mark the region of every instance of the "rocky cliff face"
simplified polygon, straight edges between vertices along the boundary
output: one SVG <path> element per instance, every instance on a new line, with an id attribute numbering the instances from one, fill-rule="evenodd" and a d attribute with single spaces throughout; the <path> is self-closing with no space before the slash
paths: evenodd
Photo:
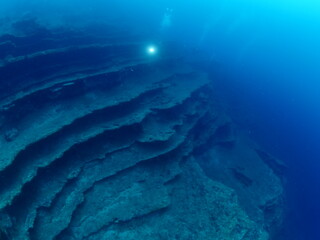
<path id="1" fill-rule="evenodd" d="M 234 127 L 228 118 L 218 110 L 212 100 L 211 84 L 206 74 L 177 58 L 173 54 L 156 58 L 141 54 L 146 45 L 139 37 L 112 29 L 103 32 L 95 30 L 78 31 L 60 30 L 50 31 L 38 28 L 24 36 L 5 35 L 0 38 L 1 57 L 0 76 L 0 147 L 0 219 L 1 239 L 31 240 L 70 239 L 124 239 L 185 239 L 269 239 L 275 228 L 282 222 L 282 165 L 261 150 L 253 148 L 235 135 Z"/>

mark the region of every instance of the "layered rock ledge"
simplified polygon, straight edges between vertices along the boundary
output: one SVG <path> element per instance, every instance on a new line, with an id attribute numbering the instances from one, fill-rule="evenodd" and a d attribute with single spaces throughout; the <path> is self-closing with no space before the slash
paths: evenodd
<path id="1" fill-rule="evenodd" d="M 180 239 L 188 240 L 197 239 L 270 239 L 277 228 L 281 226 L 283 206 L 283 165 L 262 150 L 249 144 L 238 136 L 230 119 L 221 112 L 213 99 L 211 81 L 205 73 L 172 54 L 152 59 L 140 51 L 146 46 L 140 37 L 111 29 L 101 32 L 61 30 L 52 31 L 42 30 L 27 36 L 4 35 L 0 37 L 0 47 L 7 51 L 2 51 L 0 70 L 0 239 L 31 240 L 79 240 Z"/>

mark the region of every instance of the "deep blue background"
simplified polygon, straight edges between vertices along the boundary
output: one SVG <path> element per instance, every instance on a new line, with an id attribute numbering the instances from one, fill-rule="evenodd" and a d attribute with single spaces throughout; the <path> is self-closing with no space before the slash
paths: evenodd
<path id="1" fill-rule="evenodd" d="M 10 21 L 20 18 L 36 17 L 41 23 L 52 27 L 65 26 L 80 26 L 89 22 L 105 21 L 129 31 L 133 30 L 142 33 L 151 44 L 172 40 L 190 56 L 199 57 L 196 53 L 200 53 L 205 59 L 218 61 L 222 77 L 216 79 L 217 92 L 226 103 L 229 113 L 237 124 L 246 131 L 271 153 L 285 161 L 288 166 L 288 193 L 289 213 L 287 223 L 287 240 L 320 240 L 320 174 L 320 23 L 320 3 L 314 0 L 263 0 L 259 1 L 243 0 L 129 0 L 98 0 L 94 1 L 84 0 L 58 0 L 54 1 L 44 0 L 2 0 L 0 4 L 0 31 L 9 31 L 7 26 Z M 169 9 L 171 23 L 164 26 L 163 21 Z M 161 52 L 161 43 L 157 51 Z"/>

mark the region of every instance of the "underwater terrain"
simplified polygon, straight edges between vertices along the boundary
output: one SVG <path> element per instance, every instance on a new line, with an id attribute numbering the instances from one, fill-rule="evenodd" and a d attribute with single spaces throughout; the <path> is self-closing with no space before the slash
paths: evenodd
<path id="1" fill-rule="evenodd" d="M 269 4 L 253 8 L 250 1 L 169 1 L 73 1 L 14 0 L 2 3 L 0 16 L 0 240 L 79 240 L 83 239 L 130 240 L 139 239 L 210 240 L 214 239 L 229 240 L 318 240 L 320 186 L 318 156 L 320 131 L 318 127 L 320 87 L 310 80 L 320 76 L 320 48 L 316 49 L 318 36 L 312 34 L 318 23 L 308 29 L 292 20 L 293 13 L 281 8 L 276 11 Z M 301 46 L 302 42 L 308 43 L 313 50 Z M 301 9 L 301 5 L 293 3 L 290 7 Z M 296 90 L 306 91 L 306 84 L 309 90 L 307 95 Z"/>

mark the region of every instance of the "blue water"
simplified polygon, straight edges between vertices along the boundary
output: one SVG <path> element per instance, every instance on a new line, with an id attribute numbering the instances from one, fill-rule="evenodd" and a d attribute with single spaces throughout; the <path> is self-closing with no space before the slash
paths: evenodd
<path id="1" fill-rule="evenodd" d="M 292 240 L 315 240 L 320 239 L 320 165 L 320 18 L 320 2 L 313 0 L 264 0 L 260 1 L 220 0 L 161 0 L 119 0 L 115 1 L 57 0 L 53 1 L 45 0 L 2 0 L 0 4 L 0 30 L 6 31 L 6 23 L 18 18 L 35 17 L 48 26 L 77 26 L 90 22 L 106 21 L 113 25 L 124 26 L 144 34 L 148 42 L 161 45 L 161 41 L 174 41 L 176 45 L 182 48 L 188 58 L 199 58 L 219 62 L 220 72 L 219 78 L 215 79 L 217 90 L 221 99 L 226 102 L 228 111 L 236 123 L 272 154 L 282 159 L 288 166 L 288 177 L 287 194 L 289 208 L 284 238 Z M 161 46 L 157 51 L 161 52 Z"/>

